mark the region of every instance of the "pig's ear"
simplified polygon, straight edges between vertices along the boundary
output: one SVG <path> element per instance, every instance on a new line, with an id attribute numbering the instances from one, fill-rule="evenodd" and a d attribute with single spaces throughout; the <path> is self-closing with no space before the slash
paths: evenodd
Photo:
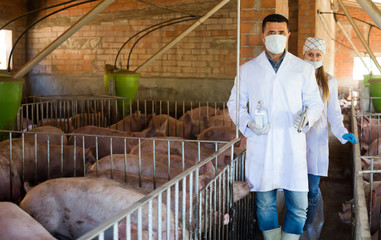
<path id="1" fill-rule="evenodd" d="M 248 187 L 253 188 L 253 187 L 247 179 L 245 182 Z"/>
<path id="2" fill-rule="evenodd" d="M 96 146 L 91 146 L 85 149 L 85 162 L 88 163 L 92 164 L 96 162 Z"/>
<path id="3" fill-rule="evenodd" d="M 361 164 L 363 169 L 369 169 L 370 165 L 370 159 L 361 158 Z"/>
<path id="4" fill-rule="evenodd" d="M 369 117 L 363 116 L 363 122 L 362 120 L 363 127 L 369 127 L 370 120 Z M 359 124 L 360 122 L 360 128 L 361 126 L 361 118 L 360 120 Z"/>
<path id="5" fill-rule="evenodd" d="M 214 166 L 213 165 L 212 161 L 210 161 L 204 165 L 206 168 L 206 173 L 208 173 L 214 175 L 216 174 L 216 171 Z"/>
<path id="6" fill-rule="evenodd" d="M 32 188 L 32 186 L 28 183 L 30 182 L 24 182 L 24 188 L 27 194 Z"/>
<path id="7" fill-rule="evenodd" d="M 168 120 L 169 119 L 165 120 L 166 121 L 162 124 L 161 125 L 157 130 L 158 136 L 168 136 Z"/>
<path id="8" fill-rule="evenodd" d="M 191 117 L 190 113 L 188 112 L 187 111 L 184 115 L 183 122 L 184 120 L 184 124 L 190 124 L 192 120 Z"/>
<path id="9" fill-rule="evenodd" d="M 131 121 L 135 123 L 138 123 L 139 121 L 139 111 L 137 111 L 131 115 Z"/>
<path id="10" fill-rule="evenodd" d="M 369 145 L 365 144 L 362 144 L 361 149 L 361 155 L 366 155 L 366 153 L 369 149 Z"/>
<path id="11" fill-rule="evenodd" d="M 199 180 L 198 178 L 199 184 L 199 191 L 200 191 L 212 180 L 215 175 L 214 173 L 207 172 L 199 176 Z"/>

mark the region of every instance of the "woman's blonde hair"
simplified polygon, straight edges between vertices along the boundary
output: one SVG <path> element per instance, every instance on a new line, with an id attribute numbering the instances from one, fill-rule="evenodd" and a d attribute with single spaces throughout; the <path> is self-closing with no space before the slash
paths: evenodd
<path id="1" fill-rule="evenodd" d="M 329 91 L 328 80 L 328 76 L 326 72 L 324 71 L 324 67 L 322 66 L 316 70 L 316 77 L 317 83 L 319 87 L 320 91 L 321 89 L 323 93 L 323 103 L 325 103 L 329 98 Z"/>

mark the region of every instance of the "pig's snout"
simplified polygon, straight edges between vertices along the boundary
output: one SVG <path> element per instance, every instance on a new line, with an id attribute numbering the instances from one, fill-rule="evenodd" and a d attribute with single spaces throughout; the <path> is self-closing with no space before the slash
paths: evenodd
<path id="1" fill-rule="evenodd" d="M 224 225 L 228 225 L 229 223 L 230 216 L 227 212 L 224 216 L 224 223 L 223 221 Z"/>

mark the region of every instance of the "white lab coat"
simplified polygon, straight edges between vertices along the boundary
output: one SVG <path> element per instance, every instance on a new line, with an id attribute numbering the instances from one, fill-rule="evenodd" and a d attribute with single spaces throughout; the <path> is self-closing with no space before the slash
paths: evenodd
<path id="1" fill-rule="evenodd" d="M 311 127 L 307 134 L 307 155 L 308 173 L 319 176 L 327 176 L 328 174 L 329 157 L 328 140 L 328 120 L 330 124 L 332 132 L 341 143 L 343 144 L 348 141 L 342 138 L 343 134 L 348 133 L 347 129 L 343 126 L 343 118 L 338 98 L 338 87 L 337 80 L 332 76 L 328 74 L 329 97 L 328 101 L 324 105 L 324 109 L 321 116 L 317 122 Z M 321 92 L 321 98 L 322 96 L 322 90 Z"/>
<path id="2" fill-rule="evenodd" d="M 239 128 L 243 135 L 247 137 L 246 166 L 246 179 L 253 185 L 252 191 L 268 191 L 281 188 L 293 191 L 308 191 L 308 186 L 306 152 L 306 138 L 305 133 L 298 133 L 293 126 L 293 119 L 296 113 L 304 106 L 309 106 L 308 115 L 309 127 L 320 118 L 323 106 L 316 81 L 314 69 L 312 65 L 287 52 L 277 74 L 274 70 L 263 51 L 258 57 L 240 66 L 240 94 L 239 117 Z M 257 136 L 247 125 L 250 120 L 254 120 L 254 111 L 260 99 L 267 110 L 270 129 L 266 135 Z M 228 105 L 230 117 L 236 124 L 236 82 L 234 83 Z M 249 109 L 246 107 L 249 102 Z"/>

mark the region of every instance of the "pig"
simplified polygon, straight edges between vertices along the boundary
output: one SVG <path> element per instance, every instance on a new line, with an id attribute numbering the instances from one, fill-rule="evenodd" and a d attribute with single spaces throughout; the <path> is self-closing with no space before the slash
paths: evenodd
<path id="1" fill-rule="evenodd" d="M 381 125 L 381 119 L 375 118 L 370 118 L 365 116 L 362 118 L 357 118 L 358 121 L 359 135 L 361 131 L 361 142 L 362 146 L 363 144 L 367 145 L 371 143 L 376 139 L 381 136 L 381 128 L 380 123 Z M 361 123 L 363 127 L 361 129 Z"/>
<path id="2" fill-rule="evenodd" d="M 0 201 L 13 201 L 17 203 L 21 202 L 21 180 L 19 174 L 15 165 L 10 166 L 10 162 L 9 162 L 8 158 L 4 157 L 5 156 L 0 155 Z M 10 180 L 11 182 L 12 180 L 12 186 L 11 184 Z M 10 169 L 11 166 L 11 171 Z"/>
<path id="3" fill-rule="evenodd" d="M 352 212 L 350 211 L 346 211 L 348 212 L 340 212 L 338 213 L 339 215 L 340 220 L 344 223 L 347 224 L 351 224 L 352 220 Z"/>
<path id="4" fill-rule="evenodd" d="M 69 133 L 73 131 L 74 130 L 70 119 L 61 118 L 57 119 L 44 119 L 36 124 L 39 126 L 52 126 L 56 127 L 60 129 L 66 133 Z"/>
<path id="5" fill-rule="evenodd" d="M 126 228 L 126 219 L 122 219 L 124 220 L 118 225 L 118 233 L 119 239 L 127 239 Z M 136 224 L 131 223 L 130 232 L 131 230 L 131 239 L 138 239 L 138 229 Z M 142 230 L 142 234 L 141 239 L 144 240 L 149 240 L 149 233 L 147 230 L 143 229 Z M 157 234 L 153 234 L 153 239 L 157 239 L 158 238 Z M 162 238 L 162 239 L 166 239 L 166 233 L 165 235 L 163 231 Z"/>
<path id="6" fill-rule="evenodd" d="M 99 126 L 107 126 L 107 119 L 103 116 L 101 112 L 96 112 L 98 113 L 83 113 L 77 114 L 71 117 L 70 120 L 73 130 L 82 127 L 90 125 Z"/>
<path id="7" fill-rule="evenodd" d="M 378 139 L 374 139 L 369 146 L 368 151 L 364 154 L 367 156 L 375 156 L 379 154 L 381 154 L 381 138 L 376 138 Z"/>
<path id="8" fill-rule="evenodd" d="M 344 202 L 342 204 L 342 211 L 345 212 L 353 210 L 352 209 L 352 203 Z"/>
<path id="9" fill-rule="evenodd" d="M 235 181 L 234 184 L 233 201 L 236 202 L 240 200 L 249 194 L 252 187 L 250 183 L 247 181 L 241 182 L 243 181 Z"/>
<path id="10" fill-rule="evenodd" d="M 21 123 L 20 124 L 21 131 L 26 131 L 31 130 L 34 126 L 33 121 L 30 119 L 23 117 L 21 119 L 17 119 L 16 121 Z"/>
<path id="11" fill-rule="evenodd" d="M 59 145 L 62 143 L 63 145 L 67 145 L 67 137 L 63 134 L 65 134 L 62 130 L 56 127 L 50 126 L 41 126 L 32 129 L 28 131 L 24 134 L 24 138 L 35 139 L 35 134 L 31 134 L 33 133 L 37 133 L 37 137 L 37 141 L 43 143 L 47 143 L 48 138 L 49 136 L 49 142 L 50 144 Z M 51 134 L 38 134 L 39 133 L 53 133 Z"/>
<path id="12" fill-rule="evenodd" d="M 200 107 L 199 107 L 189 110 L 180 117 L 179 120 L 183 121 L 186 114 L 188 114 L 190 115 L 192 120 L 203 120 L 204 116 L 208 118 L 217 114 L 218 112 L 218 110 L 212 107 L 206 106 L 202 106 Z"/>
<path id="13" fill-rule="evenodd" d="M 176 198 L 175 188 L 171 186 L 170 205 L 172 212 L 178 211 L 179 222 L 182 222 L 183 217 L 182 212 L 182 206 L 183 196 L 182 185 L 180 182 L 179 187 L 177 199 Z M 112 179 L 119 182 L 123 184 L 129 188 L 132 188 L 140 193 L 145 194 L 145 195 L 151 192 L 153 189 L 146 188 L 142 187 L 142 188 L 133 183 L 132 187 L 130 182 L 125 183 L 124 173 L 118 170 L 114 170 Z M 248 194 L 251 187 L 248 182 L 240 182 L 236 181 L 234 187 L 234 202 L 239 200 Z M 208 173 L 204 173 L 206 174 L 199 175 L 199 191 L 203 191 L 204 188 L 215 175 Z M 185 195 L 186 212 L 187 216 L 186 219 L 189 219 L 189 214 L 190 204 L 194 205 L 196 200 L 196 194 L 191 195 L 193 196 L 192 201 L 190 201 L 189 187 L 187 187 L 187 191 Z M 209 217 L 211 213 L 212 214 L 216 214 L 216 217 L 220 216 L 222 219 L 222 215 L 209 208 L 209 205 L 202 201 L 202 215 L 201 222 L 205 223 L 205 210 L 207 209 Z M 105 171 L 99 171 L 99 177 L 107 178 L 111 178 L 110 169 Z M 168 199 L 164 196 L 162 199 L 163 203 L 166 204 Z M 194 206 L 192 213 L 194 217 L 197 210 Z M 195 228 L 194 221 L 191 229 L 187 223 L 188 230 Z M 204 230 L 204 224 L 202 224 L 201 232 L 205 231 Z M 90 176 L 86 176 L 93 178 L 97 175 L 93 174 Z M 218 192 L 214 194 L 218 197 Z M 207 208 L 204 206 L 207 205 Z M 223 220 L 226 222 L 226 219 Z M 218 198 L 217 203 L 218 205 Z"/>
<path id="14" fill-rule="evenodd" d="M 234 122 L 233 122 L 229 116 L 230 115 L 222 114 L 220 115 L 216 115 L 209 118 L 207 122 L 207 128 L 215 126 L 235 126 Z"/>
<path id="15" fill-rule="evenodd" d="M 52 234 L 56 233 L 71 239 L 79 237 L 132 205 L 137 201 L 143 198 L 145 195 L 135 190 L 127 188 L 122 184 L 112 180 L 101 178 L 91 178 L 80 177 L 76 178 L 59 178 L 46 181 L 36 186 L 30 190 L 20 204 L 20 207 L 40 223 Z M 161 216 L 157 216 L 157 211 L 152 211 L 152 222 L 157 223 L 159 218 L 165 223 L 167 220 L 166 204 L 161 204 Z M 142 207 L 142 225 L 143 229 L 148 229 L 148 207 Z M 156 224 L 152 224 L 153 232 L 161 233 L 165 230 L 166 224 L 162 224 L 162 229 L 158 229 Z M 169 213 L 169 218 L 171 229 L 174 229 L 174 223 L 173 214 Z M 131 214 L 131 223 L 138 224 L 137 214 Z M 157 200 L 152 200 L 152 209 L 158 209 L 158 204 Z"/>
<path id="16" fill-rule="evenodd" d="M 116 137 L 112 139 L 112 153 L 119 154 L 125 153 L 125 149 L 124 138 L 126 138 L 126 153 L 129 153 L 134 146 L 138 144 L 138 140 L 136 137 L 159 137 L 164 135 L 165 124 L 164 126 L 158 128 L 152 127 L 146 129 L 141 132 L 128 132 L 94 126 L 86 126 L 75 130 L 73 133 L 75 134 L 98 135 L 98 157 L 101 158 L 111 154 L 110 147 L 110 137 Z M 68 144 L 72 145 L 74 144 L 74 140 L 76 137 L 76 146 L 83 146 L 82 138 L 84 137 L 79 135 L 77 136 L 74 135 L 69 137 Z M 84 136 L 85 147 L 96 146 L 96 140 L 95 136 Z M 135 139 L 130 138 L 135 137 Z"/>
<path id="17" fill-rule="evenodd" d="M 245 182 L 235 181 L 234 186 L 233 200 L 235 203 L 247 195 L 252 187 L 247 181 Z M 177 210 L 179 214 L 179 221 L 182 222 L 182 207 L 181 203 L 183 198 L 182 184 L 180 182 L 179 187 L 178 196 L 177 200 L 178 204 L 176 204 L 175 192 L 174 187 L 171 187 L 171 195 L 170 199 L 171 203 L 170 205 L 173 212 Z M 205 187 L 212 179 L 215 175 L 210 173 L 206 173 L 199 176 L 199 191 L 202 191 Z M 139 180 L 137 179 L 133 182 L 127 181 L 128 186 L 134 189 L 143 194 L 147 194 L 151 192 L 153 188 L 152 187 L 148 188 L 143 187 L 141 188 L 135 184 Z M 113 174 L 113 179 L 121 183 L 125 183 L 125 177 L 123 172 L 114 169 Z M 110 169 L 105 171 L 99 171 L 99 177 L 111 178 Z M 189 187 L 187 187 L 186 200 L 186 204 L 188 210 L 189 208 L 190 201 L 189 194 Z M 196 195 L 194 193 L 193 198 L 191 203 L 194 204 Z M 162 199 L 165 204 L 167 200 L 165 196 Z M 97 177 L 94 173 L 92 175 L 86 177 Z M 157 181 L 162 181 L 158 178 L 156 178 Z M 214 196 L 218 196 L 217 192 Z M 205 210 L 205 206 L 201 209 Z M 195 216 L 195 212 L 193 212 L 194 217 Z M 133 186 L 130 186 L 132 182 Z M 185 218 L 189 220 L 189 217 Z M 204 214 L 202 219 L 204 219 Z M 129 174 L 126 175 L 129 177 Z M 226 219 L 223 220 L 226 222 Z M 149 180 L 152 181 L 152 179 Z M 202 204 L 205 205 L 205 203 Z M 195 211 L 197 210 L 193 209 Z M 189 212 L 186 213 L 189 214 Z"/>
<path id="18" fill-rule="evenodd" d="M 170 167 L 177 168 L 183 168 L 183 161 L 182 156 L 174 154 L 171 154 L 170 157 Z M 165 164 L 167 167 L 168 165 L 168 154 L 156 153 L 155 154 L 155 161 Z M 188 168 L 192 167 L 195 163 L 195 161 L 191 159 L 184 157 L 184 168 Z M 145 158 L 153 159 L 153 153 L 145 153 L 140 155 Z"/>
<path id="19" fill-rule="evenodd" d="M 157 140 L 155 143 L 155 153 L 161 153 L 168 154 L 168 141 L 170 141 L 170 153 L 182 156 L 182 139 L 180 138 L 169 137 L 161 140 Z M 194 142 L 184 142 L 184 153 L 185 157 L 193 160 L 198 163 L 198 143 Z M 225 151 L 218 156 L 217 164 L 218 162 L 218 167 L 224 167 L 229 164 L 231 159 L 230 155 L 230 148 Z M 145 140 L 141 142 L 140 146 L 141 150 L 141 153 L 151 153 L 153 148 L 153 140 Z M 210 156 L 215 153 L 214 149 L 208 148 L 200 144 L 200 161 Z M 131 154 L 139 154 L 139 144 L 131 150 Z M 203 171 L 206 169 L 202 169 Z"/>
<path id="20" fill-rule="evenodd" d="M 370 170 L 371 164 L 371 159 L 367 158 L 361 158 L 362 164 L 362 169 L 365 170 Z M 381 169 L 381 159 L 380 161 L 377 157 L 373 158 L 374 161 L 373 166 L 373 170 Z M 373 173 L 373 180 L 376 181 L 381 181 L 381 174 L 379 173 Z M 370 180 L 370 173 L 363 173 L 363 179 L 369 182 Z"/>
<path id="21" fill-rule="evenodd" d="M 23 239 L 34 240 L 51 240 L 55 239 L 44 227 L 14 203 L 6 202 L 0 202 L 0 239 L 25 240 Z"/>
<path id="22" fill-rule="evenodd" d="M 376 196 L 381 196 L 381 181 L 374 181 L 373 184 L 372 188 L 375 192 Z M 366 196 L 368 196 L 370 191 L 370 183 L 366 181 L 363 181 L 364 188 L 364 192 Z"/>
<path id="23" fill-rule="evenodd" d="M 153 176 L 161 178 L 172 178 L 177 175 L 184 171 L 179 168 L 170 168 L 169 170 L 167 165 L 160 162 L 155 162 L 155 176 L 154 173 L 154 166 L 152 158 L 142 156 L 140 160 L 141 168 L 141 174 L 145 176 Z M 125 167 L 125 154 L 112 154 L 112 164 L 113 169 L 116 169 L 122 171 L 127 171 L 128 173 L 132 173 L 139 174 L 139 155 L 126 154 L 126 161 L 127 163 Z M 96 171 L 97 166 L 100 171 L 108 169 L 111 169 L 111 156 L 107 156 L 99 160 L 98 164 L 93 164 L 90 169 L 91 173 L 92 172 Z M 170 169 L 170 177 L 168 172 Z"/>
<path id="24" fill-rule="evenodd" d="M 119 233 L 119 239 L 126 239 L 127 237 L 126 230 L 125 232 L 126 226 L 126 219 L 122 219 L 124 220 L 118 225 Z M 136 224 L 131 223 L 131 239 L 138 239 L 138 229 Z M 149 240 L 149 233 L 146 229 L 142 229 L 141 238 L 143 240 Z M 165 240 L 167 237 L 166 231 L 162 231 L 161 235 L 161 239 Z M 158 239 L 158 235 L 157 232 L 153 232 L 152 235 L 152 239 Z M 170 240 L 175 240 L 174 231 L 171 231 L 171 235 L 169 237 Z M 179 238 L 177 239 L 182 239 L 182 231 L 183 230 L 179 229 L 178 234 Z M 186 235 L 186 239 L 188 239 L 188 235 Z"/>
<path id="25" fill-rule="evenodd" d="M 155 189 L 153 182 L 153 176 L 150 177 L 142 175 L 140 176 L 141 182 L 141 186 L 139 183 L 139 175 L 132 173 L 126 173 L 123 171 L 113 169 L 112 172 L 110 168 L 105 170 L 99 170 L 94 172 L 90 171 L 85 177 L 92 178 L 97 178 L 95 177 L 103 178 L 112 179 L 121 183 L 126 184 L 131 187 L 137 189 L 143 189 L 148 193 Z M 200 191 L 214 178 L 214 174 L 210 173 L 206 173 L 199 175 L 198 184 Z M 161 186 L 169 180 L 167 179 L 155 177 L 156 188 Z M 242 193 L 237 193 L 241 196 L 244 191 L 242 190 L 237 190 Z M 182 189 L 182 185 L 180 184 L 178 189 Z M 242 189 L 243 185 L 238 189 Z M 195 176 L 194 179 L 195 181 Z"/>
<path id="26" fill-rule="evenodd" d="M 142 114 L 138 111 L 133 114 L 131 114 L 125 117 L 121 120 L 115 124 L 111 125 L 110 128 L 112 129 L 129 132 L 139 132 L 145 129 L 148 125 L 152 118 L 156 114 Z"/>
<path id="27" fill-rule="evenodd" d="M 375 190 L 373 190 L 371 194 L 371 196 L 369 194 L 368 197 L 367 201 L 368 205 L 368 210 L 369 208 L 369 202 L 370 204 L 369 197 L 371 197 L 372 197 L 371 216 L 370 214 L 371 222 L 370 230 L 371 234 L 377 233 L 376 232 L 378 229 L 379 231 L 380 223 L 380 212 L 381 196 L 377 196 Z"/>
<path id="28" fill-rule="evenodd" d="M 97 171 L 90 171 L 86 176 L 86 177 L 91 178 L 97 178 L 95 177 L 103 178 L 112 179 L 121 183 L 123 183 L 127 184 L 133 188 L 140 188 L 144 189 L 151 190 L 151 191 L 155 189 L 154 186 L 153 177 L 151 177 L 142 175 L 141 174 L 140 179 L 138 174 L 129 173 L 122 171 L 121 171 L 114 169 L 111 172 L 111 169 L 108 169 L 104 170 L 99 170 L 97 175 Z M 169 180 L 167 178 L 163 178 L 155 177 L 155 180 L 156 188 L 161 186 Z M 139 182 L 139 181 L 141 180 L 141 186 Z"/>
<path id="29" fill-rule="evenodd" d="M 36 183 L 48 179 L 48 171 L 51 179 L 64 176 L 74 176 L 75 173 L 78 176 L 83 176 L 86 166 L 89 166 L 95 162 L 95 148 L 91 147 L 86 149 L 76 146 L 75 150 L 76 154 L 74 154 L 74 146 L 49 145 L 49 166 L 48 163 L 48 144 L 38 143 L 35 145 L 34 140 L 30 139 L 24 139 L 24 153 L 22 150 L 22 139 L 12 139 L 12 162 L 15 166 L 19 175 L 22 176 L 23 181 L 28 181 L 32 183 Z M 9 140 L 0 142 L 0 155 L 6 157 L 9 162 L 10 157 Z M 76 157 L 75 172 L 74 169 L 74 155 Z M 62 149 L 62 165 L 61 162 L 61 147 Z M 85 154 L 85 159 L 83 159 L 83 151 Z M 24 154 L 24 167 L 23 164 L 23 152 Z M 36 162 L 35 155 L 37 153 L 37 160 Z"/>
<path id="30" fill-rule="evenodd" d="M 236 138 L 236 129 L 235 127 L 221 126 L 213 126 L 215 127 L 210 127 L 201 132 L 197 137 L 198 140 L 220 141 L 224 141 L 228 142 Z M 214 148 L 215 147 L 215 143 L 204 143 L 205 146 L 210 148 Z M 239 146 L 239 143 L 236 145 Z"/>
<path id="31" fill-rule="evenodd" d="M 182 137 L 186 139 L 196 139 L 196 137 L 203 129 L 204 125 L 200 125 L 200 121 L 195 121 L 191 119 L 190 113 L 186 113 L 184 116 L 183 120 L 178 120 L 168 115 L 163 114 L 154 116 L 149 124 L 149 126 L 154 126 L 157 128 L 163 125 L 163 124 L 167 124 L 166 135 L 169 136 L 178 137 Z"/>

